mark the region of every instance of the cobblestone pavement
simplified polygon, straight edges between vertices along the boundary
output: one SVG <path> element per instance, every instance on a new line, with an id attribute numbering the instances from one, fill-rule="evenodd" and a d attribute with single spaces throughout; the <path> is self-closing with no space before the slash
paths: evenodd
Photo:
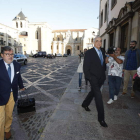
<path id="1" fill-rule="evenodd" d="M 97 120 L 97 113 L 94 100 L 92 102 L 90 106 L 91 112 L 86 112 L 81 106 L 81 105 L 87 94 L 90 89 L 89 86 L 85 86 L 84 80 L 83 78 L 82 87 L 83 89 L 79 92 L 77 88 L 78 84 L 78 75 L 76 72 L 75 74 L 67 89 L 61 99 L 49 121 L 44 130 L 39 140 L 140 140 L 140 117 L 138 116 L 138 112 L 140 112 L 140 93 L 136 93 L 136 97 L 133 99 L 130 98 L 130 94 L 131 84 L 129 84 L 128 92 L 126 96 L 121 95 L 122 91 L 122 86 L 121 88 L 119 96 L 117 101 L 110 105 L 106 104 L 109 98 L 108 89 L 108 82 L 106 79 L 104 86 L 102 94 L 103 98 L 105 111 L 106 121 L 108 125 L 108 128 L 104 128 L 100 126 Z"/>
<path id="2" fill-rule="evenodd" d="M 59 102 L 74 74 L 77 68 L 78 64 L 78 57 L 73 57 L 69 56 L 71 57 L 67 57 L 63 58 L 63 57 L 53 59 L 37 58 L 30 58 L 28 59 L 28 63 L 26 66 L 22 66 L 21 68 L 21 72 L 25 88 L 26 87 L 27 88 L 26 93 L 28 93 L 30 97 L 34 97 L 36 100 L 36 112 L 33 112 L 21 114 L 18 115 L 15 107 L 13 115 L 12 132 L 12 136 L 11 140 L 39 140 L 40 136 L 48 122 L 51 115 Z M 24 94 L 23 92 L 21 97 L 26 98 L 25 92 Z"/>
<path id="3" fill-rule="evenodd" d="M 78 75 L 79 74 L 75 73 L 78 65 L 78 60 L 75 56 L 63 59 L 59 58 L 55 60 L 35 59 L 30 59 L 28 66 L 22 66 L 22 75 L 25 83 L 28 88 L 27 91 L 31 97 L 36 97 L 36 103 L 37 113 L 29 113 L 18 115 L 14 111 L 14 120 L 12 126 L 13 140 L 140 140 L 140 118 L 137 113 L 140 112 L 140 93 L 136 93 L 136 97 L 132 100 L 130 97 L 131 84 L 129 84 L 128 92 L 125 96 L 121 95 L 122 91 L 122 86 L 117 101 L 110 105 L 106 105 L 109 98 L 108 89 L 108 82 L 106 79 L 104 86 L 102 95 L 103 97 L 105 111 L 106 121 L 108 125 L 108 128 L 104 128 L 100 126 L 97 120 L 97 113 L 94 100 L 92 102 L 90 106 L 91 112 L 86 112 L 81 106 L 82 103 L 87 94 L 91 87 L 85 85 L 84 78 L 82 84 L 82 90 L 78 92 Z M 42 62 L 44 66 L 42 69 Z"/>

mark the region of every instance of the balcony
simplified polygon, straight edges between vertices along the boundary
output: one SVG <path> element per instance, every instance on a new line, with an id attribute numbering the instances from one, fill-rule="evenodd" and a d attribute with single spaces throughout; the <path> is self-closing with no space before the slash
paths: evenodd
<path id="1" fill-rule="evenodd" d="M 2 40 L 0 40 L 0 45 L 4 45 L 4 41 Z"/>
<path id="2" fill-rule="evenodd" d="M 12 43 L 8 43 L 8 46 L 12 46 Z"/>
<path id="3" fill-rule="evenodd" d="M 19 45 L 16 43 L 15 42 L 13 46 L 16 47 Z"/>
<path id="4" fill-rule="evenodd" d="M 0 36 L 5 36 L 3 35 L 5 34 L 0 32 Z"/>

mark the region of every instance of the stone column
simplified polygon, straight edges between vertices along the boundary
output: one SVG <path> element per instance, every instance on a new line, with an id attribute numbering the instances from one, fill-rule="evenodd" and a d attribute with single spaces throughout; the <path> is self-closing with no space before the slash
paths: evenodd
<path id="1" fill-rule="evenodd" d="M 129 18 L 128 33 L 128 37 L 127 48 L 128 51 L 130 45 L 129 45 L 131 40 L 131 36 L 132 28 L 132 18 Z"/>
<path id="2" fill-rule="evenodd" d="M 74 56 L 74 45 L 72 45 L 72 50 L 71 55 Z"/>
<path id="3" fill-rule="evenodd" d="M 115 48 L 116 36 L 116 27 L 114 30 L 114 36 L 113 41 L 113 45 Z"/>
<path id="4" fill-rule="evenodd" d="M 140 48 L 140 10 L 138 13 L 138 28 L 137 41 L 137 47 Z"/>
<path id="5" fill-rule="evenodd" d="M 121 26 L 116 27 L 118 28 L 118 32 L 117 39 L 116 38 L 117 43 L 116 47 L 119 47 L 120 49 L 121 43 Z"/>
<path id="6" fill-rule="evenodd" d="M 67 53 L 65 52 L 66 46 L 64 42 L 63 45 L 63 54 Z"/>
<path id="7" fill-rule="evenodd" d="M 62 47 L 61 42 L 60 40 L 58 45 L 59 49 L 59 53 L 62 54 Z"/>
<path id="8" fill-rule="evenodd" d="M 57 55 L 57 46 L 56 41 L 53 41 L 53 54 L 55 54 L 56 53 Z"/>

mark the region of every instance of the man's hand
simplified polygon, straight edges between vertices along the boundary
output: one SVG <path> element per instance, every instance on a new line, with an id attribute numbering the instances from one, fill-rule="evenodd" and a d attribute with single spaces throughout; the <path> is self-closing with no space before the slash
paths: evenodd
<path id="1" fill-rule="evenodd" d="M 113 58 L 117 56 L 113 53 L 114 54 L 109 54 L 109 56 L 113 57 Z"/>
<path id="2" fill-rule="evenodd" d="M 21 91 L 25 91 L 26 88 L 22 88 L 22 89 L 19 90 Z"/>

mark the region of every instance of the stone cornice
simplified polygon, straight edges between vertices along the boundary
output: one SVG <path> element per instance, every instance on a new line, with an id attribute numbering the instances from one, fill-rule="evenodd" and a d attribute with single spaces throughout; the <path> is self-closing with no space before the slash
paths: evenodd
<path id="1" fill-rule="evenodd" d="M 135 13 L 135 11 L 140 11 L 140 0 L 135 0 L 135 2 L 134 2 L 132 7 Z"/>
<path id="2" fill-rule="evenodd" d="M 129 12 L 121 18 L 116 20 L 116 22 L 115 26 L 121 25 L 124 21 L 129 20 L 129 18 L 132 18 L 134 14 L 134 13 L 135 12 L 131 11 Z"/>
<path id="3" fill-rule="evenodd" d="M 116 27 L 120 25 L 120 26 L 127 22 L 128 20 L 129 22 L 129 19 L 133 17 L 135 12 L 134 11 L 132 8 L 134 2 L 129 2 L 127 3 L 126 3 L 124 7 L 121 8 L 119 13 L 118 18 L 113 18 L 109 23 L 107 29 L 106 27 L 106 32 L 109 33 L 113 31 L 115 28 L 116 30 Z M 140 2 L 140 0 L 136 0 L 139 2 Z"/>

